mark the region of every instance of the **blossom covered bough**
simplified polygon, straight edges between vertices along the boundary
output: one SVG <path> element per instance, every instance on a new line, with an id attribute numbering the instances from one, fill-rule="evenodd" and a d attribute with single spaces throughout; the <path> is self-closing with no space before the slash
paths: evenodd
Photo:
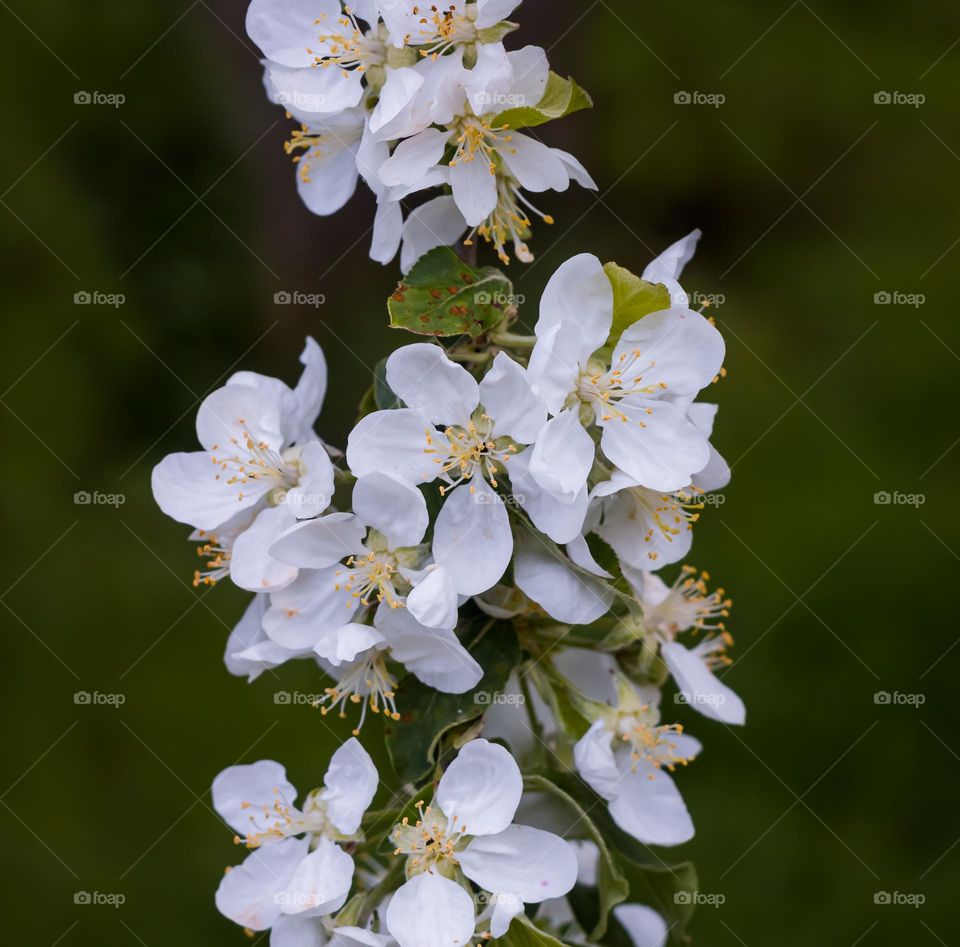
<path id="1" fill-rule="evenodd" d="M 524 97 L 514 114 L 561 112 L 540 50 L 503 50 L 514 2 L 488 0 L 440 9 L 398 0 L 368 0 L 346 9 L 331 0 L 252 0 L 247 27 L 266 55 L 267 90 L 293 112 L 309 111 L 300 141 L 314 167 L 299 185 L 310 207 L 330 212 L 362 174 L 378 194 L 378 225 L 404 241 L 405 275 L 387 302 L 391 325 L 417 335 L 378 365 L 344 449 L 327 444 L 315 432 L 327 390 L 327 365 L 316 341 L 307 338 L 297 384 L 242 370 L 206 398 L 197 414 L 198 450 L 168 455 L 153 469 L 153 493 L 163 512 L 188 527 L 202 561 L 195 585 L 228 579 L 254 596 L 226 643 L 226 668 L 250 681 L 293 660 L 311 661 L 326 682 L 314 705 L 340 741 L 318 788 L 301 796 L 272 759 L 227 768 L 213 781 L 213 805 L 249 854 L 223 876 L 215 899 L 220 912 L 249 931 L 269 931 L 271 947 L 459 947 L 492 939 L 517 947 L 633 943 L 638 947 L 684 944 L 697 882 L 692 864 L 671 864 L 657 848 L 681 845 L 694 835 L 694 822 L 673 776 L 703 749 L 667 707 L 732 726 L 745 723 L 745 706 L 726 682 L 729 600 L 704 574 L 685 564 L 698 518 L 731 473 L 710 441 L 717 408 L 700 395 L 723 376 L 724 342 L 711 320 L 691 308 L 679 281 L 701 235 L 695 230 L 648 263 L 641 276 L 584 252 L 564 262 L 549 279 L 535 314 L 518 311 L 507 276 L 447 247 L 470 226 L 504 252 L 497 216 L 540 173 L 580 168 L 571 156 L 503 137 L 490 89 Z M 401 200 L 428 183 L 447 191 L 412 211 L 400 229 Z M 382 727 L 387 752 L 378 766 L 364 747 L 371 726 Z"/>

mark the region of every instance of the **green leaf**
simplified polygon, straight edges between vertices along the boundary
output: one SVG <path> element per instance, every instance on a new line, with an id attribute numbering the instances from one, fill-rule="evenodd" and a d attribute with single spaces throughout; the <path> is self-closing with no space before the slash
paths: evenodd
<path id="1" fill-rule="evenodd" d="M 418 681 L 411 674 L 404 678 L 398 690 L 397 704 L 402 720 L 387 727 L 387 744 L 396 772 L 402 781 L 418 784 L 437 763 L 441 739 L 449 732 L 479 718 L 489 704 L 491 695 L 502 692 L 511 673 L 520 660 L 520 649 L 512 622 L 493 619 L 477 611 L 476 615 L 461 620 L 458 630 L 462 641 L 485 672 L 475 689 L 465 694 L 442 693 Z"/>
<path id="2" fill-rule="evenodd" d="M 621 902 L 645 904 L 655 909 L 665 918 L 670 929 L 669 944 L 678 947 L 687 943 L 685 929 L 692 917 L 694 896 L 698 882 L 695 868 L 691 862 L 668 865 L 649 849 L 619 828 L 610 816 L 606 804 L 585 783 L 572 773 L 547 772 L 543 775 L 524 779 L 529 788 L 542 788 L 571 805 L 579 817 L 577 827 L 583 826 L 581 836 L 597 842 L 601 854 L 596 895 L 592 900 L 582 892 L 570 901 L 580 922 L 593 941 L 603 937 L 611 908 Z M 611 884 L 618 885 L 617 879 L 626 884 L 628 892 L 621 897 L 622 887 L 607 890 Z M 619 941 L 614 937 L 609 939 L 612 947 Z M 607 858 L 614 864 L 605 867 Z"/>
<path id="3" fill-rule="evenodd" d="M 592 99 L 572 78 L 564 79 L 551 71 L 542 97 L 536 106 L 525 106 L 508 109 L 498 114 L 491 123 L 495 127 L 505 125 L 513 129 L 538 126 L 554 119 L 560 118 L 582 109 L 592 107 Z"/>
<path id="4" fill-rule="evenodd" d="M 605 264 L 604 269 L 613 288 L 614 302 L 613 322 L 608 342 L 615 344 L 624 330 L 648 314 L 670 308 L 671 303 L 669 292 L 663 284 L 654 284 L 642 279 L 614 262 Z"/>
<path id="5" fill-rule="evenodd" d="M 521 913 L 512 920 L 506 934 L 496 940 L 507 947 L 564 947 L 563 942 L 537 927 L 526 915 Z"/>
<path id="6" fill-rule="evenodd" d="M 487 44 L 501 41 L 505 36 L 519 28 L 519 24 L 506 20 L 502 20 L 492 26 L 481 29 L 477 31 L 478 41 L 483 44 Z"/>
<path id="7" fill-rule="evenodd" d="M 389 386 L 386 379 L 386 358 L 377 361 L 373 371 L 373 384 L 366 391 L 359 405 L 359 419 L 374 411 L 399 408 L 405 405 L 395 394 Z"/>
<path id="8" fill-rule="evenodd" d="M 387 303 L 392 327 L 405 329 L 416 334 L 442 337 L 464 335 L 474 338 L 494 328 L 503 321 L 508 299 L 512 298 L 512 283 L 503 273 L 492 267 L 476 268 L 464 263 L 448 246 L 435 248 L 422 256 L 399 284 Z"/>

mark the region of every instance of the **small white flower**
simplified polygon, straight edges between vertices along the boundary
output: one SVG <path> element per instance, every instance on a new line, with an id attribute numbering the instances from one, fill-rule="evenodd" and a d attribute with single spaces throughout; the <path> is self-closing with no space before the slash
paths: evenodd
<path id="1" fill-rule="evenodd" d="M 414 825 L 405 820 L 394 829 L 395 855 L 407 857 L 406 869 L 408 880 L 392 897 L 386 913 L 387 928 L 401 947 L 421 947 L 425 944 L 461 947 L 472 939 L 476 924 L 474 902 L 461 880 L 467 878 L 492 896 L 491 936 L 504 936 L 513 917 L 522 911 L 525 903 L 537 903 L 567 894 L 577 879 L 577 859 L 570 845 L 554 833 L 512 823 L 523 791 L 521 774 L 512 756 L 502 747 L 479 738 L 465 745 L 441 777 L 431 806 L 419 804 L 420 818 Z"/>
<path id="2" fill-rule="evenodd" d="M 587 443 L 574 441 L 565 436 L 582 417 L 601 428 L 601 448 L 607 459 L 636 482 L 652 490 L 667 492 L 683 489 L 710 460 L 709 440 L 686 415 L 687 403 L 718 374 L 725 350 L 720 334 L 705 318 L 691 309 L 676 307 L 649 314 L 625 329 L 609 357 L 598 353 L 606 344 L 613 320 L 613 291 L 599 259 L 584 253 L 565 262 L 551 278 L 541 299 L 540 316 L 535 328 L 537 338 L 528 369 L 532 382 L 554 416 L 546 427 L 559 427 L 564 435 L 555 437 L 545 431 L 537 445 L 551 445 L 551 456 L 531 459 L 531 474 L 546 485 L 557 479 L 559 469 L 576 471 L 568 486 L 572 490 L 584 481 L 588 470 Z"/>
<path id="3" fill-rule="evenodd" d="M 321 350 L 311 337 L 300 359 L 305 367 L 295 390 L 277 379 L 250 372 L 238 372 L 203 401 L 197 415 L 197 434 L 203 451 L 169 454 L 153 469 L 152 486 L 156 502 L 168 516 L 203 531 L 218 566 L 200 580 L 216 580 L 229 564 L 229 573 L 235 584 L 255 592 L 282 587 L 295 579 L 298 570 L 269 556 L 268 545 L 298 519 L 315 516 L 328 506 L 333 492 L 334 471 L 326 449 L 312 430 L 326 391 L 327 369 Z M 222 527 L 230 540 L 226 547 L 219 544 L 217 534 Z"/>
<path id="4" fill-rule="evenodd" d="M 463 0 L 432 5 L 423 4 L 418 0 L 376 0 L 376 5 L 389 31 L 391 42 L 398 47 L 405 45 L 420 47 L 421 55 L 439 56 L 454 46 L 476 44 L 479 39 L 477 31 L 491 27 L 508 17 L 519 4 L 519 0 L 478 0 L 474 3 Z"/>
<path id="5" fill-rule="evenodd" d="M 619 827 L 643 843 L 668 846 L 681 844 L 693 837 L 694 829 L 688 811 L 673 781 L 666 772 L 693 759 L 701 749 L 699 742 L 683 733 L 680 725 L 659 725 L 658 693 L 650 689 L 639 693 L 628 680 L 618 676 L 616 706 L 602 710 L 599 717 L 574 747 L 575 764 L 581 776 L 608 804 L 611 816 Z"/>
<path id="6" fill-rule="evenodd" d="M 387 361 L 387 383 L 407 408 L 374 412 L 361 419 L 348 438 L 347 461 L 352 471 L 360 477 L 375 472 L 390 472 L 416 485 L 440 479 L 440 492 L 446 498 L 435 523 L 432 548 L 435 561 L 449 573 L 459 594 L 472 595 L 485 591 L 501 578 L 511 558 L 513 541 L 508 512 L 496 488 L 523 445 L 533 443 L 546 417 L 541 403 L 531 390 L 522 367 L 501 352 L 480 384 L 465 369 L 449 360 L 440 346 L 420 342 L 395 351 Z"/>
<path id="7" fill-rule="evenodd" d="M 267 760 L 226 769 L 213 781 L 213 804 L 218 813 L 238 834 L 235 840 L 254 850 L 243 863 L 226 873 L 215 896 L 218 909 L 227 917 L 250 930 L 265 930 L 280 924 L 291 935 L 302 926 L 310 927 L 308 920 L 336 912 L 347 900 L 354 872 L 353 858 L 337 843 L 356 840 L 362 817 L 377 790 L 378 775 L 372 760 L 356 739 L 350 739 L 333 754 L 324 781 L 324 788 L 310 794 L 299 809 L 294 805 L 297 794 L 280 764 Z"/>
<path id="8" fill-rule="evenodd" d="M 686 703 L 705 716 L 727 724 L 740 725 L 745 723 L 746 711 L 742 699 L 726 684 L 716 677 L 715 670 L 727 667 L 731 663 L 724 650 L 734 642 L 723 621 L 728 615 L 732 603 L 722 589 L 708 590 L 706 573 L 697 574 L 695 569 L 685 566 L 671 586 L 667 586 L 658 576 L 651 573 L 633 574 L 627 571 L 626 575 L 637 591 L 644 612 L 644 624 L 656 637 L 660 646 L 660 654 L 675 680 Z M 690 630 L 704 633 L 704 637 L 691 649 L 676 641 L 677 635 Z"/>

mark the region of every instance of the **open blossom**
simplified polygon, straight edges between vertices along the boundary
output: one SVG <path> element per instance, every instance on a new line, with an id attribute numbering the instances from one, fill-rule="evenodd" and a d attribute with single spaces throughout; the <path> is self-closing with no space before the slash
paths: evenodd
<path id="1" fill-rule="evenodd" d="M 613 320 L 613 288 L 598 258 L 583 253 L 567 261 L 552 276 L 541 299 L 540 316 L 535 328 L 537 339 L 528 368 L 531 381 L 554 417 L 547 425 L 563 432 L 555 437 L 546 431 L 537 444 L 551 444 L 550 461 L 531 460 L 531 475 L 547 484 L 558 477 L 557 469 L 577 471 L 577 483 L 592 467 L 593 440 L 567 437 L 567 432 L 584 418 L 600 428 L 600 447 L 608 460 L 637 483 L 654 491 L 680 491 L 708 464 L 711 455 L 706 435 L 687 417 L 685 400 L 690 400 L 717 375 L 724 357 L 723 339 L 714 327 L 699 313 L 677 306 L 645 316 L 623 331 L 609 356 L 599 352 L 607 343 Z"/>
<path id="2" fill-rule="evenodd" d="M 213 804 L 218 813 L 237 833 L 236 841 L 253 850 L 242 864 L 226 872 L 215 897 L 218 909 L 231 920 L 255 932 L 274 928 L 274 936 L 279 933 L 285 947 L 312 935 L 317 918 L 334 913 L 347 901 L 355 869 L 352 858 L 340 844 L 356 840 L 362 816 L 373 799 L 379 778 L 372 760 L 356 739 L 349 740 L 333 754 L 324 781 L 324 787 L 310 794 L 299 809 L 294 805 L 297 793 L 280 764 L 269 760 L 227 768 L 213 781 Z"/>
<path id="3" fill-rule="evenodd" d="M 726 684 L 716 676 L 716 671 L 727 667 L 731 663 L 724 651 L 733 641 L 724 623 L 732 603 L 720 588 L 710 593 L 706 584 L 709 576 L 685 566 L 672 585 L 668 586 L 655 574 L 627 575 L 636 588 L 644 613 L 644 624 L 658 640 L 662 659 L 669 669 L 686 703 L 705 716 L 727 724 L 740 725 L 745 723 L 746 711 L 742 699 Z M 692 647 L 687 647 L 676 640 L 678 635 L 689 630 L 704 636 Z"/>
<path id="4" fill-rule="evenodd" d="M 571 846 L 555 834 L 512 822 L 523 792 L 522 776 L 512 756 L 502 747 L 479 738 L 465 745 L 443 774 L 430 806 L 419 805 L 420 817 L 414 825 L 405 819 L 392 833 L 396 856 L 406 857 L 407 880 L 392 897 L 386 913 L 387 928 L 401 947 L 420 947 L 424 942 L 424 925 L 428 918 L 432 932 L 428 943 L 461 947 L 473 938 L 477 921 L 473 899 L 461 882 L 464 877 L 492 895 L 493 910 L 490 919 L 490 934 L 496 938 L 505 934 L 513 917 L 522 912 L 526 903 L 537 903 L 565 895 L 576 883 L 577 857 Z"/>
<path id="5" fill-rule="evenodd" d="M 295 579 L 298 570 L 273 558 L 267 550 L 271 542 L 299 519 L 315 516 L 328 506 L 333 492 L 333 468 L 326 449 L 312 429 L 326 393 L 327 371 L 321 349 L 310 337 L 300 359 L 305 368 L 294 390 L 277 379 L 246 371 L 233 374 L 225 386 L 208 395 L 198 410 L 196 428 L 202 451 L 169 454 L 153 469 L 152 490 L 159 507 L 174 519 L 203 531 L 204 537 L 218 563 L 213 580 L 227 568 L 232 579 L 239 586 L 255 591 L 281 587 Z M 217 538 L 221 528 L 229 538 L 228 546 L 222 546 Z"/>
<path id="6" fill-rule="evenodd" d="M 619 827 L 643 843 L 669 846 L 681 844 L 694 835 L 692 821 L 680 794 L 667 772 L 692 760 L 701 750 L 699 742 L 685 734 L 679 725 L 660 725 L 659 692 L 654 688 L 638 689 L 621 675 L 617 679 L 617 701 L 613 707 L 598 709 L 599 716 L 574 748 L 574 758 L 580 777 L 608 802 L 610 814 Z"/>
<path id="7" fill-rule="evenodd" d="M 348 440 L 347 463 L 357 476 L 387 470 L 415 485 L 440 480 L 439 490 L 445 499 L 435 524 L 432 548 L 435 562 L 446 570 L 459 594 L 472 595 L 485 591 L 499 580 L 509 563 L 514 545 L 508 511 L 496 488 L 521 447 L 533 443 L 545 419 L 544 409 L 528 384 L 523 369 L 502 352 L 481 382 L 447 358 L 440 346 L 420 342 L 395 351 L 386 362 L 387 384 L 408 407 L 374 412 L 359 420 Z"/>

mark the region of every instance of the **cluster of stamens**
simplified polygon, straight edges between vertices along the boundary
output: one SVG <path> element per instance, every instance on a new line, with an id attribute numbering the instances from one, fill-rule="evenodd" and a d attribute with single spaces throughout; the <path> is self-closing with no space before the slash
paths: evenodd
<path id="1" fill-rule="evenodd" d="M 441 496 L 462 482 L 468 481 L 479 471 L 496 489 L 498 472 L 506 469 L 506 463 L 517 448 L 513 443 L 500 448 L 491 437 L 492 421 L 487 415 L 481 415 L 478 421 L 471 419 L 466 427 L 454 426 L 447 427 L 441 434 L 429 428 L 426 432 L 427 446 L 424 450 L 440 468 L 438 475 L 446 482 L 440 486 Z"/>
<path id="2" fill-rule="evenodd" d="M 267 841 L 285 838 L 307 832 L 323 832 L 326 825 L 325 813 L 320 805 L 315 806 L 311 812 L 300 812 L 282 796 L 280 789 L 275 787 L 273 791 L 275 798 L 271 805 L 266 804 L 255 806 L 249 802 L 241 802 L 241 809 L 252 811 L 249 817 L 251 829 L 245 836 L 234 836 L 234 844 L 242 844 L 251 849 L 257 848 Z"/>
<path id="3" fill-rule="evenodd" d="M 608 370 L 591 368 L 581 373 L 578 384 L 578 394 L 581 400 L 598 408 L 601 421 L 619 420 L 623 422 L 630 420 L 628 414 L 621 409 L 618 404 L 622 399 L 633 396 L 653 397 L 668 387 L 664 381 L 644 382 L 645 375 L 655 367 L 656 363 L 654 359 L 640 369 L 636 366 L 643 356 L 640 348 L 618 355 L 616 364 Z M 641 418 L 634 421 L 642 428 L 647 426 Z M 653 407 L 641 409 L 648 415 L 653 414 Z"/>
<path id="4" fill-rule="evenodd" d="M 629 490 L 636 502 L 643 506 L 653 523 L 646 531 L 643 536 L 644 543 L 651 544 L 658 533 L 670 543 L 685 531 L 693 530 L 693 524 L 697 522 L 704 504 L 701 498 L 703 491 L 695 487 L 672 494 L 660 494 L 642 487 L 634 487 Z M 655 561 L 659 554 L 654 550 L 649 550 L 647 554 L 650 561 Z M 632 508 L 628 515 L 632 519 L 636 518 L 636 511 Z"/>
<path id="5" fill-rule="evenodd" d="M 221 480 L 226 475 L 227 485 L 245 485 L 251 481 L 272 480 L 279 489 L 286 490 L 295 486 L 299 477 L 296 467 L 288 463 L 266 442 L 256 440 L 246 429 L 244 419 L 238 419 L 243 430 L 242 439 L 231 436 L 230 441 L 234 448 L 246 451 L 246 456 L 240 453 L 217 455 L 221 445 L 213 445 L 210 452 L 211 461 L 220 471 L 214 475 L 216 480 Z M 238 500 L 242 501 L 244 496 L 242 489 L 238 492 Z"/>
<path id="6" fill-rule="evenodd" d="M 209 561 L 205 564 L 206 568 L 195 570 L 192 584 L 195 588 L 201 585 L 212 586 L 229 574 L 231 553 L 229 548 L 219 543 L 216 536 L 199 531 L 197 535 L 201 542 L 196 551 L 198 556 Z"/>
<path id="7" fill-rule="evenodd" d="M 473 245 L 473 238 L 478 235 L 491 245 L 503 263 L 508 264 L 512 261 L 505 246 L 512 241 L 514 254 L 521 262 L 531 262 L 534 258 L 526 242 L 530 233 L 531 221 L 527 212 L 531 212 L 542 219 L 546 224 L 554 224 L 554 218 L 534 206 L 523 194 L 516 180 L 501 170 L 496 171 L 498 200 L 494 211 L 479 225 L 472 229 L 464 241 L 465 246 Z"/>
<path id="8" fill-rule="evenodd" d="M 347 604 L 348 609 L 352 609 L 358 604 L 362 606 L 385 602 L 392 608 L 403 607 L 394 584 L 398 571 L 398 567 L 394 559 L 369 550 L 366 554 L 351 555 L 345 562 L 344 569 L 336 571 L 337 580 L 335 590 L 349 593 L 351 599 Z"/>
<path id="9" fill-rule="evenodd" d="M 697 631 L 715 632 L 717 638 L 724 646 L 734 644 L 722 618 L 728 618 L 732 600 L 726 597 L 724 589 L 718 588 L 710 593 L 707 584 L 711 576 L 705 571 L 699 573 L 694 567 L 685 565 L 664 599 L 646 611 L 645 620 L 660 631 L 672 637 L 688 628 Z M 729 663 L 729 659 L 724 656 L 721 663 Z M 719 644 L 717 650 L 722 650 Z"/>
<path id="10" fill-rule="evenodd" d="M 365 34 L 357 22 L 350 8 L 346 7 L 342 16 L 338 18 L 336 27 L 329 33 L 320 34 L 318 40 L 326 46 L 321 50 L 307 50 L 314 58 L 314 66 L 322 68 L 336 67 L 341 69 L 345 77 L 352 70 L 362 73 L 371 65 L 381 65 L 385 60 L 386 51 L 383 42 L 373 33 Z M 321 25 L 324 20 L 318 19 L 315 25 Z"/>
<path id="11" fill-rule="evenodd" d="M 326 688 L 324 694 L 316 703 L 323 715 L 336 710 L 341 719 L 346 719 L 348 703 L 361 706 L 360 722 L 352 732 L 354 736 L 358 736 L 364 723 L 368 709 L 373 714 L 383 713 L 388 719 L 399 720 L 400 716 L 395 703 L 397 681 L 387 668 L 383 652 L 373 651 L 348 668 L 334 687 Z"/>
<path id="12" fill-rule="evenodd" d="M 419 51 L 422 57 L 430 57 L 435 60 L 457 45 L 477 42 L 477 31 L 473 21 L 467 15 L 458 12 L 456 4 L 443 8 L 433 5 L 426 9 L 414 7 L 413 14 L 420 17 L 416 34 L 408 34 L 403 38 L 406 45 L 423 46 Z"/>
<path id="13" fill-rule="evenodd" d="M 671 737 L 682 734 L 683 730 L 682 724 L 656 725 L 646 721 L 652 716 L 650 705 L 643 705 L 638 715 L 631 714 L 622 718 L 618 725 L 619 738 L 630 745 L 632 766 L 634 771 L 642 760 L 658 768 L 665 767 L 672 772 L 679 765 L 687 765 L 690 758 L 678 752 L 678 745 Z"/>
<path id="14" fill-rule="evenodd" d="M 409 856 L 408 869 L 411 873 L 429 871 L 434 866 L 446 861 L 453 865 L 457 864 L 456 853 L 458 844 L 467 833 L 466 825 L 457 825 L 458 820 L 455 815 L 451 822 L 441 813 L 419 801 L 416 806 L 420 818 L 412 825 L 406 816 L 392 833 L 396 846 L 393 854 Z"/>

